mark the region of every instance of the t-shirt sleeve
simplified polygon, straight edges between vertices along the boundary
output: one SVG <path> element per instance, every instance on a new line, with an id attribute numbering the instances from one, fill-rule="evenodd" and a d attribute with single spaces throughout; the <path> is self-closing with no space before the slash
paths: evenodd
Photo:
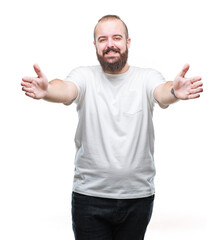
<path id="1" fill-rule="evenodd" d="M 74 103 L 79 104 L 83 99 L 85 95 L 86 87 L 86 81 L 82 66 L 77 68 L 73 69 L 65 79 L 65 81 L 70 81 L 74 83 L 77 86 L 78 90 L 78 95 L 76 99 L 75 98 Z"/>
<path id="2" fill-rule="evenodd" d="M 154 91 L 157 86 L 166 82 L 166 81 L 162 74 L 159 72 L 155 70 L 152 70 L 147 73 L 146 84 L 146 89 L 148 100 L 150 104 L 150 105 L 153 109 L 154 104 L 157 103 L 157 102 L 154 97 Z"/>

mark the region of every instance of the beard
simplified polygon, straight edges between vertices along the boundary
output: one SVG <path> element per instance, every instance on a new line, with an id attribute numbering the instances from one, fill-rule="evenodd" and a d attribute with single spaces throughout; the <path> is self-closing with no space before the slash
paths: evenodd
<path id="1" fill-rule="evenodd" d="M 96 52 L 98 60 L 99 61 L 102 68 L 104 72 L 117 73 L 121 71 L 123 69 L 127 62 L 128 56 L 128 49 L 127 47 L 124 53 L 120 53 L 120 50 L 118 49 L 112 48 L 108 48 L 103 52 L 103 56 L 100 55 L 99 55 L 97 51 Z M 111 50 L 115 52 L 119 53 L 120 57 L 115 61 L 113 62 L 108 62 L 104 56 L 104 55 L 110 51 Z"/>

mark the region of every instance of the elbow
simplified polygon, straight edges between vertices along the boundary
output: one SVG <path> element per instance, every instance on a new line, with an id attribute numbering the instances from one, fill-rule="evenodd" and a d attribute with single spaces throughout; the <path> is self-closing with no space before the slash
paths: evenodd
<path id="1" fill-rule="evenodd" d="M 169 104 L 165 104 L 158 102 L 159 106 L 163 109 L 167 109 L 169 106 Z"/>

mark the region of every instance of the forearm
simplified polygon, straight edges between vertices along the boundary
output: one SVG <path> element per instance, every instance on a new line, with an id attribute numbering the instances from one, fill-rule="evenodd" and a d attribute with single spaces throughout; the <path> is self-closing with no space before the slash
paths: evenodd
<path id="1" fill-rule="evenodd" d="M 70 103 L 77 97 L 78 93 L 76 86 L 72 83 L 67 81 L 63 81 L 58 79 L 53 79 L 55 80 L 50 81 L 48 85 L 47 93 L 45 97 L 43 99 L 47 101 L 61 103 L 68 104 Z"/>
<path id="2" fill-rule="evenodd" d="M 172 87 L 173 89 L 173 81 L 169 81 L 165 83 L 160 85 L 156 88 L 154 92 L 154 96 L 158 103 L 163 106 L 166 107 L 171 104 L 177 102 L 178 100 L 171 92 Z"/>

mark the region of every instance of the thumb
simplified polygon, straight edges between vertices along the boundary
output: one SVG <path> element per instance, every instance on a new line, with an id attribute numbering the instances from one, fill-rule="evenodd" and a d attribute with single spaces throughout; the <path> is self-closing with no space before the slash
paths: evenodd
<path id="1" fill-rule="evenodd" d="M 33 67 L 39 78 L 41 77 L 45 77 L 45 76 L 41 70 L 38 64 L 34 64 Z"/>
<path id="2" fill-rule="evenodd" d="M 190 65 L 189 64 L 185 64 L 181 71 L 178 75 L 182 77 L 185 77 L 185 75 L 189 69 L 190 67 Z"/>

